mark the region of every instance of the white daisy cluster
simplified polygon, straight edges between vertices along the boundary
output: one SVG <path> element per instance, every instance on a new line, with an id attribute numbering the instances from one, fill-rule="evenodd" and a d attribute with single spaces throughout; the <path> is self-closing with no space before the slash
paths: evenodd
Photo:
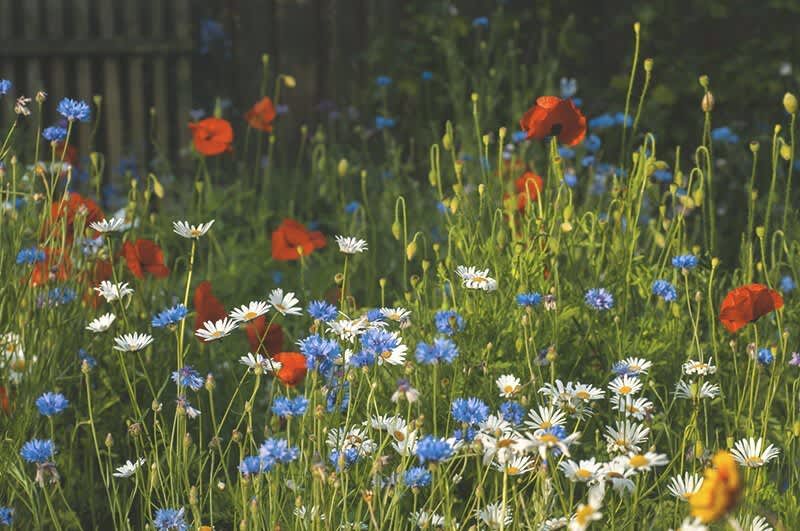
<path id="1" fill-rule="evenodd" d="M 707 362 L 689 359 L 682 366 L 682 372 L 687 378 L 687 380 L 682 379 L 677 382 L 675 388 L 675 397 L 696 402 L 717 397 L 720 393 L 720 388 L 718 384 L 713 384 L 705 380 L 706 377 L 716 374 L 717 369 L 710 358 Z"/>

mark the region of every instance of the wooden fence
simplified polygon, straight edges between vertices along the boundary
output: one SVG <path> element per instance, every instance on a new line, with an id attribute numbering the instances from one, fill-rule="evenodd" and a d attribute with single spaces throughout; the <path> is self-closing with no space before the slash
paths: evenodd
<path id="1" fill-rule="evenodd" d="M 114 175 L 124 157 L 135 156 L 141 171 L 154 154 L 150 135 L 155 135 L 168 153 L 174 153 L 177 146 L 184 144 L 187 138 L 186 123 L 192 102 L 191 53 L 193 46 L 190 0 L 0 0 L 0 78 L 12 79 L 15 92 L 5 97 L 32 96 L 41 89 L 48 93 L 46 120 L 56 121 L 55 106 L 62 97 L 71 97 L 91 102 L 94 95 L 102 94 L 102 112 L 94 147 L 90 145 L 89 127 L 83 125 L 76 136 L 82 157 L 94 149 L 106 155 L 106 176 Z M 9 123 L 10 104 L 5 102 L 3 124 Z"/>

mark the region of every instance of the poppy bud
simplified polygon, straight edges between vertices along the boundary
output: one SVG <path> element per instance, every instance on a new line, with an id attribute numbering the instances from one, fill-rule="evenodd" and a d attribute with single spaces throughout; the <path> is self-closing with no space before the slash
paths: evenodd
<path id="1" fill-rule="evenodd" d="M 446 133 L 442 138 L 442 142 L 443 148 L 447 151 L 449 151 L 452 147 L 452 140 L 449 134 Z"/>
<path id="2" fill-rule="evenodd" d="M 432 187 L 435 187 L 437 184 L 437 177 L 436 173 L 433 169 L 431 170 L 430 170 L 428 174 L 429 182 Z"/>
<path id="3" fill-rule="evenodd" d="M 641 28 L 640 21 L 639 23 L 638 21 L 634 23 L 633 28 L 635 33 L 638 34 L 640 33 L 640 26 Z"/>
<path id="4" fill-rule="evenodd" d="M 396 240 L 399 240 L 401 235 L 401 226 L 399 220 L 395 220 L 391 227 L 392 234 Z"/>
<path id="5" fill-rule="evenodd" d="M 484 185 L 486 184 L 482 183 L 480 185 L 479 183 L 478 189 L 479 197 L 481 197 L 484 195 L 486 186 Z"/>
<path id="6" fill-rule="evenodd" d="M 701 86 L 705 89 L 707 89 L 709 84 L 709 77 L 706 75 L 701 75 L 699 78 L 699 82 Z"/>
<path id="7" fill-rule="evenodd" d="M 720 263 L 720 259 L 716 257 L 713 257 L 711 260 L 711 264 L 712 268 L 714 268 L 718 267 Z"/>
<path id="8" fill-rule="evenodd" d="M 477 103 L 479 101 L 479 97 L 478 93 L 474 92 L 471 95 L 471 100 L 473 103 Z"/>
<path id="9" fill-rule="evenodd" d="M 498 133 L 499 138 L 501 143 L 506 136 L 507 134 L 507 128 L 505 127 L 500 127 Z"/>
<path id="10" fill-rule="evenodd" d="M 782 144 L 779 151 L 781 157 L 786 161 L 790 160 L 792 154 L 792 150 L 790 146 L 786 144 Z"/>
<path id="11" fill-rule="evenodd" d="M 35 97 L 35 101 L 40 104 L 41 104 L 45 101 L 47 96 L 46 92 L 40 90 L 36 93 Z"/>
<path id="12" fill-rule="evenodd" d="M 411 261 L 415 255 L 417 250 L 417 245 L 415 240 L 412 240 L 408 245 L 406 248 L 407 261 Z"/>
<path id="13" fill-rule="evenodd" d="M 485 146 L 488 146 L 490 143 L 490 137 L 488 134 L 484 134 L 482 137 L 482 141 Z"/>
<path id="14" fill-rule="evenodd" d="M 645 72 L 651 72 L 653 68 L 654 62 L 655 61 L 651 58 L 646 58 L 643 65 L 644 67 Z"/>
<path id="15" fill-rule="evenodd" d="M 713 94 L 710 91 L 705 93 L 702 99 L 701 103 L 701 107 L 704 112 L 712 112 L 715 102 Z"/>
<path id="16" fill-rule="evenodd" d="M 113 447 L 114 442 L 113 437 L 110 433 L 108 433 L 105 439 L 105 446 L 109 449 Z"/>
<path id="17" fill-rule="evenodd" d="M 265 66 L 267 66 L 269 62 L 269 54 L 264 53 L 261 57 L 262 64 Z"/>
<path id="18" fill-rule="evenodd" d="M 793 433 L 796 438 L 800 438 L 800 421 L 796 421 L 793 425 L 792 429 Z"/>
<path id="19" fill-rule="evenodd" d="M 749 145 L 751 152 L 755 154 L 759 151 L 759 149 L 760 145 L 758 141 L 751 141 Z"/>
<path id="20" fill-rule="evenodd" d="M 755 228 L 755 232 L 757 236 L 759 239 L 763 239 L 765 235 L 765 230 L 764 226 L 759 226 Z"/>
<path id="21" fill-rule="evenodd" d="M 384 290 L 387 284 L 387 279 L 382 277 L 382 278 L 379 279 L 379 286 Z"/>
<path id="22" fill-rule="evenodd" d="M 287 88 L 295 88 L 296 86 L 296 80 L 293 76 L 287 75 L 283 75 L 280 77 L 282 77 L 284 84 Z"/>
<path id="23" fill-rule="evenodd" d="M 93 101 L 95 105 L 99 107 L 102 104 L 103 96 L 99 94 L 97 94 L 93 96 Z"/>
<path id="24" fill-rule="evenodd" d="M 798 100 L 792 93 L 788 92 L 783 96 L 783 104 L 786 111 L 791 114 L 796 114 L 798 110 Z"/>
<path id="25" fill-rule="evenodd" d="M 349 164 L 347 160 L 345 159 L 341 159 L 338 163 L 337 167 L 337 171 L 340 177 L 344 177 L 347 173 Z"/>

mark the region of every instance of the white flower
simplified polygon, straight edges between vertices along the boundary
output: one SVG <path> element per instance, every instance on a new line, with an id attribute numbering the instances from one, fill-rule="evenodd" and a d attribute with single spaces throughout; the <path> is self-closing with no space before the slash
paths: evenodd
<path id="1" fill-rule="evenodd" d="M 603 480 L 611 483 L 613 489 L 619 492 L 632 492 L 636 486 L 630 477 L 636 474 L 635 470 L 628 467 L 627 462 L 628 460 L 626 456 L 618 456 L 609 462 L 603 464 L 598 473 L 598 477 Z"/>
<path id="2" fill-rule="evenodd" d="M 100 294 L 107 302 L 112 302 L 132 294 L 135 291 L 129 287 L 127 282 L 123 282 L 116 284 L 106 280 L 100 282 L 99 286 L 93 289 Z"/>
<path id="3" fill-rule="evenodd" d="M 14 383 L 20 383 L 28 365 L 21 338 L 17 333 L 9 332 L 0 337 L 0 347 L 2 347 L 0 358 L 0 368 L 8 367 L 9 371 L 9 379 Z M 37 356 L 34 355 L 29 358 L 32 363 L 37 362 Z"/>
<path id="4" fill-rule="evenodd" d="M 668 485 L 668 491 L 675 497 L 683 501 L 688 501 L 689 497 L 701 488 L 703 481 L 703 477 L 697 474 L 687 472 L 682 475 L 678 475 L 671 478 Z"/>
<path id="5" fill-rule="evenodd" d="M 719 395 L 720 389 L 719 385 L 707 382 L 703 382 L 701 386 L 696 382 L 690 379 L 688 383 L 681 380 L 676 383 L 675 392 L 675 397 L 678 398 L 695 400 L 712 399 Z"/>
<path id="6" fill-rule="evenodd" d="M 529 420 L 525 420 L 525 426 L 532 429 L 548 429 L 557 426 L 563 426 L 566 421 L 566 416 L 561 410 L 553 406 L 539 406 L 537 410 L 530 409 L 528 413 Z"/>
<path id="7" fill-rule="evenodd" d="M 577 462 L 570 460 L 562 461 L 559 466 L 570 481 L 575 482 L 582 482 L 587 483 L 596 480 L 603 464 L 596 462 L 594 457 L 587 460 L 581 460 Z"/>
<path id="8" fill-rule="evenodd" d="M 418 432 L 408 427 L 403 430 L 401 430 L 391 433 L 394 442 L 390 443 L 392 447 L 399 455 L 407 457 L 413 455 L 416 449 L 416 445 L 418 437 Z"/>
<path id="9" fill-rule="evenodd" d="M 643 470 L 648 471 L 653 467 L 662 466 L 667 464 L 669 460 L 665 454 L 658 454 L 653 452 L 637 453 L 633 452 L 628 455 L 627 467 L 638 471 Z"/>
<path id="10" fill-rule="evenodd" d="M 703 524 L 700 519 L 690 517 L 686 517 L 678 528 L 674 530 L 670 529 L 670 531 L 708 531 L 708 527 Z"/>
<path id="11" fill-rule="evenodd" d="M 411 311 L 401 307 L 392 308 L 384 307 L 379 310 L 382 315 L 387 319 L 393 321 L 401 323 L 410 323 Z"/>
<path id="12" fill-rule="evenodd" d="M 355 426 L 349 429 L 343 427 L 329 430 L 326 439 L 326 443 L 331 449 L 335 449 L 343 452 L 347 449 L 352 448 L 356 449 L 361 457 L 366 456 L 374 452 L 377 448 L 377 444 L 370 439 L 366 431 L 359 427 Z"/>
<path id="13" fill-rule="evenodd" d="M 136 461 L 132 462 L 128 459 L 125 464 L 121 466 L 116 468 L 116 472 L 112 473 L 113 477 L 123 478 L 127 478 L 132 476 L 136 471 L 140 467 L 146 462 L 145 458 L 140 458 Z"/>
<path id="14" fill-rule="evenodd" d="M 255 354 L 249 353 L 246 355 L 241 357 L 239 361 L 242 364 L 246 365 L 250 370 L 257 371 L 261 371 L 262 373 L 271 372 L 276 372 L 280 370 L 283 365 L 279 362 L 265 357 L 260 354 Z"/>
<path id="15" fill-rule="evenodd" d="M 366 330 L 369 323 L 366 317 L 364 316 L 354 320 L 341 319 L 328 324 L 329 330 L 344 341 L 353 341 Z"/>
<path id="16" fill-rule="evenodd" d="M 569 522 L 567 518 L 563 517 L 553 518 L 544 521 L 538 531 L 555 531 L 567 527 Z"/>
<path id="17" fill-rule="evenodd" d="M 604 398 L 605 392 L 601 389 L 589 384 L 584 384 L 577 382 L 573 384 L 570 382 L 566 388 L 571 390 L 573 397 L 582 401 L 585 402 L 595 401 Z"/>
<path id="18" fill-rule="evenodd" d="M 227 318 L 215 321 L 210 320 L 203 323 L 203 328 L 196 330 L 195 334 L 206 342 L 208 342 L 228 336 L 238 325 L 237 321 Z"/>
<path id="19" fill-rule="evenodd" d="M 517 455 L 504 462 L 494 462 L 492 466 L 497 470 L 501 472 L 504 472 L 510 476 L 522 475 L 536 469 L 536 460 L 529 456 L 521 455 Z"/>
<path id="20" fill-rule="evenodd" d="M 642 388 L 642 383 L 638 378 L 626 375 L 616 377 L 609 385 L 609 390 L 619 396 L 627 396 L 635 394 Z"/>
<path id="21" fill-rule="evenodd" d="M 501 502 L 489 504 L 484 508 L 477 511 L 477 517 L 490 529 L 500 529 L 501 525 L 509 528 L 513 521 L 512 511 L 509 503 L 506 506 L 504 511 L 501 503 Z"/>
<path id="22" fill-rule="evenodd" d="M 591 523 L 602 518 L 602 514 L 599 510 L 602 506 L 605 488 L 604 482 L 601 482 L 589 489 L 588 499 L 588 503 L 579 505 L 575 513 L 570 520 L 568 527 L 569 531 L 582 531 L 588 528 Z"/>
<path id="23" fill-rule="evenodd" d="M 117 217 L 113 217 L 109 219 L 107 218 L 101 221 L 97 222 L 93 222 L 89 224 L 90 228 L 91 228 L 101 233 L 116 232 L 125 230 L 125 220 Z"/>
<path id="24" fill-rule="evenodd" d="M 643 358 L 633 357 L 629 357 L 615 364 L 615 370 L 619 369 L 623 374 L 627 374 L 633 376 L 641 374 L 647 374 L 649 370 L 652 366 L 652 362 Z"/>
<path id="25" fill-rule="evenodd" d="M 385 415 L 383 416 L 373 416 L 370 421 L 370 425 L 374 429 L 387 431 L 391 433 L 402 431 L 405 431 L 407 427 L 407 423 L 405 419 L 399 416 L 394 415 L 390 416 Z"/>
<path id="26" fill-rule="evenodd" d="M 400 341 L 402 341 L 397 331 L 390 334 L 393 338 L 392 344 L 395 345 L 391 350 L 386 350 L 377 354 L 377 362 L 380 366 L 385 363 L 391 365 L 401 365 L 405 363 L 408 347 Z"/>
<path id="27" fill-rule="evenodd" d="M 202 223 L 196 226 L 195 225 L 191 225 L 186 221 L 179 221 L 173 222 L 173 231 L 177 234 L 187 239 L 198 238 L 206 234 L 216 220 L 212 220 L 206 223 Z"/>
<path id="28" fill-rule="evenodd" d="M 708 362 L 703 362 L 690 359 L 682 365 L 682 370 L 685 375 L 691 375 L 695 374 L 700 375 L 711 375 L 716 373 L 717 369 L 713 364 L 713 360 L 709 359 Z"/>
<path id="29" fill-rule="evenodd" d="M 512 398 L 521 388 L 521 380 L 512 374 L 506 374 L 497 378 L 496 382 L 495 382 L 499 390 L 499 396 L 506 398 Z"/>
<path id="30" fill-rule="evenodd" d="M 229 315 L 235 321 L 242 323 L 248 322 L 268 312 L 270 305 L 264 301 L 252 301 L 247 305 L 243 305 L 231 311 Z"/>
<path id="31" fill-rule="evenodd" d="M 445 523 L 445 519 L 441 516 L 435 513 L 429 513 L 426 511 L 417 511 L 410 513 L 409 518 L 413 525 L 420 529 L 444 528 Z"/>
<path id="32" fill-rule="evenodd" d="M 400 382 L 398 386 L 394 392 L 391 397 L 391 401 L 395 403 L 403 399 L 407 400 L 410 403 L 416 402 L 419 398 L 420 394 L 418 390 L 413 387 L 407 382 L 403 381 L 405 382 Z"/>
<path id="33" fill-rule="evenodd" d="M 485 434 L 498 437 L 513 430 L 513 426 L 500 415 L 490 414 L 485 420 L 478 425 L 481 432 Z"/>
<path id="34" fill-rule="evenodd" d="M 742 528 L 748 531 L 773 531 L 773 527 L 769 525 L 768 521 L 762 516 L 754 516 L 751 521 L 747 522 Z"/>
<path id="35" fill-rule="evenodd" d="M 752 438 L 742 439 L 735 443 L 731 452 L 736 460 L 743 466 L 752 468 L 761 467 L 779 455 L 780 451 L 771 444 L 764 449 L 764 441 L 760 438 L 756 440 Z"/>
<path id="36" fill-rule="evenodd" d="M 651 429 L 643 425 L 626 420 L 624 421 L 617 421 L 614 429 L 608 425 L 604 436 L 607 442 L 607 449 L 609 453 L 620 453 L 637 452 L 641 451 L 641 446 L 645 441 Z"/>
<path id="37" fill-rule="evenodd" d="M 562 438 L 552 430 L 537 430 L 531 434 L 525 433 L 526 438 L 520 446 L 523 448 L 537 448 L 543 461 L 547 459 L 547 449 L 557 448 L 563 455 L 570 457 L 569 446 L 577 440 L 580 436 L 580 432 L 575 432 L 567 436 Z"/>
<path id="38" fill-rule="evenodd" d="M 277 288 L 272 290 L 269 297 L 269 301 L 274 309 L 283 315 L 300 315 L 303 310 L 296 305 L 300 302 L 292 291 L 285 294 L 281 288 Z"/>
<path id="39" fill-rule="evenodd" d="M 483 448 L 483 464 L 487 465 L 494 460 L 501 464 L 505 464 L 514 458 L 514 456 L 523 452 L 531 446 L 530 440 L 524 438 L 518 433 L 512 429 L 508 429 L 494 436 L 487 433 L 481 432 L 477 434 L 476 438 L 481 444 Z"/>
<path id="40" fill-rule="evenodd" d="M 621 412 L 627 417 L 632 417 L 638 420 L 642 420 L 652 412 L 654 408 L 653 403 L 645 398 L 635 398 L 631 396 L 617 396 L 612 406 L 614 410 Z"/>
<path id="41" fill-rule="evenodd" d="M 347 254 L 352 254 L 361 253 L 367 250 L 367 242 L 364 240 L 351 237 L 345 237 L 338 234 L 335 239 L 339 247 L 340 252 Z"/>
<path id="42" fill-rule="evenodd" d="M 107 313 L 95 319 L 90 322 L 85 328 L 95 333 L 100 333 L 108 330 L 115 320 L 116 316 L 112 313 Z"/>
<path id="43" fill-rule="evenodd" d="M 489 276 L 489 269 L 480 270 L 472 266 L 468 267 L 460 265 L 456 268 L 456 273 L 462 278 L 463 286 L 472 289 L 480 289 L 486 291 L 493 291 L 497 289 L 497 281 L 493 278 Z"/>
<path id="44" fill-rule="evenodd" d="M 139 333 L 135 332 L 130 334 L 126 334 L 114 338 L 115 345 L 113 348 L 116 350 L 132 352 L 138 351 L 143 349 L 153 342 L 153 338 L 151 335 L 144 333 Z"/>

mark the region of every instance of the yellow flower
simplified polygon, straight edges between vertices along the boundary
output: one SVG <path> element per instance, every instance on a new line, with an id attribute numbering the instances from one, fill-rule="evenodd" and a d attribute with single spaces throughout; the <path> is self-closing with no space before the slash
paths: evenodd
<path id="1" fill-rule="evenodd" d="M 734 508 L 739 500 L 743 486 L 737 463 L 731 454 L 726 451 L 719 451 L 712 459 L 713 468 L 706 469 L 703 483 L 700 489 L 689 497 L 689 502 L 692 516 L 696 517 L 704 523 L 709 523 L 719 520 Z"/>

